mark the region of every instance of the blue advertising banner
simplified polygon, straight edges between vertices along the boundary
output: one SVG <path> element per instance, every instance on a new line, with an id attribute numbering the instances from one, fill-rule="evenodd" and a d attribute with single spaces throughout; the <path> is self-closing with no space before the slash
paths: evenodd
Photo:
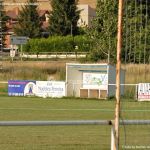
<path id="1" fill-rule="evenodd" d="M 8 95 L 11 96 L 24 96 L 31 95 L 35 95 L 36 87 L 36 81 L 24 80 L 9 80 L 8 83 Z"/>

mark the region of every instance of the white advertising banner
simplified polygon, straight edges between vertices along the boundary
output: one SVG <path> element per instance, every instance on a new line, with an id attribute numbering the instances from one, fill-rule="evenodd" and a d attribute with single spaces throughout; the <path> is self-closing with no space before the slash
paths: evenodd
<path id="1" fill-rule="evenodd" d="M 65 82 L 61 81 L 36 81 L 36 96 L 43 97 L 61 97 L 65 96 Z"/>
<path id="2" fill-rule="evenodd" d="M 93 73 L 83 73 L 83 88 L 91 88 L 95 89 L 97 88 L 103 90 L 107 90 L 108 85 L 107 87 L 108 81 L 108 74 Z"/>
<path id="3" fill-rule="evenodd" d="M 150 83 L 139 83 L 138 86 L 138 100 L 141 101 L 150 101 Z"/>

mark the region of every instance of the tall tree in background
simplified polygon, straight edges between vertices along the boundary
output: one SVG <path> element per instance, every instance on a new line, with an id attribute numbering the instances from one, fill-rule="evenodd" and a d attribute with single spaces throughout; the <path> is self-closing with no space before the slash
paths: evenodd
<path id="1" fill-rule="evenodd" d="M 41 35 L 42 23 L 40 19 L 40 17 L 38 13 L 38 6 L 33 4 L 37 3 L 37 0 L 28 0 L 27 5 L 26 5 L 20 10 L 19 15 L 17 19 L 18 20 L 18 24 L 15 26 L 14 30 L 17 35 L 22 36 L 26 36 L 32 38 L 40 37 Z"/>
<path id="2" fill-rule="evenodd" d="M 5 37 L 7 29 L 8 29 L 6 25 L 6 22 L 8 18 L 5 14 L 3 5 L 3 1 L 0 0 L 0 49 L 3 49 L 5 46 Z"/>
<path id="3" fill-rule="evenodd" d="M 149 61 L 150 57 L 150 40 L 149 42 L 150 36 L 150 1 L 148 0 L 135 0 L 129 1 L 131 0 L 127 0 L 125 1 L 124 14 L 124 44 L 122 60 L 124 60 L 126 64 L 127 62 L 132 63 L 146 63 Z"/>
<path id="4" fill-rule="evenodd" d="M 78 34 L 78 30 L 77 23 L 79 18 L 80 10 L 77 10 L 77 0 L 50 0 L 51 5 L 52 7 L 52 11 L 50 12 L 49 21 L 49 31 L 51 35 L 63 35 L 61 36 L 70 35 L 74 35 Z"/>
<path id="5" fill-rule="evenodd" d="M 150 61 L 150 1 L 148 0 L 125 0 L 124 3 L 124 13 L 123 34 L 123 41 L 122 56 L 122 60 L 126 63 L 149 63 Z M 117 5 L 118 5 L 116 0 L 98 0 L 97 3 L 96 12 L 96 16 L 93 22 L 92 21 L 92 26 L 89 30 L 88 33 L 90 38 L 92 38 L 95 44 L 94 45 L 91 52 L 91 58 L 95 61 L 99 60 L 100 59 L 106 59 L 109 55 L 110 53 L 111 62 L 112 62 L 116 59 L 116 55 L 117 27 L 117 22 L 118 10 Z"/>
<path id="6" fill-rule="evenodd" d="M 96 15 L 92 23 L 92 27 L 89 29 L 88 33 L 90 37 L 91 38 L 92 38 L 95 44 L 91 52 L 91 57 L 94 61 L 98 61 L 100 59 L 108 59 L 112 58 L 112 60 L 114 60 L 116 55 L 116 46 L 117 28 L 117 24 L 118 6 L 118 1 L 114 0 L 97 0 Z"/>

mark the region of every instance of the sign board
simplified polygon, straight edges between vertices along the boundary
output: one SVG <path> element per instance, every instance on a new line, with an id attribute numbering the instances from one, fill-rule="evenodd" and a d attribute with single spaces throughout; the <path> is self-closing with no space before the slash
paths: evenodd
<path id="1" fill-rule="evenodd" d="M 22 80 L 9 80 L 8 83 L 8 95 L 11 96 L 26 96 L 31 95 L 29 96 L 34 95 L 35 95 L 36 90 L 35 86 L 36 88 L 36 82 L 34 81 L 24 80 L 26 81 Z"/>
<path id="2" fill-rule="evenodd" d="M 108 78 L 108 74 L 103 73 L 99 74 L 101 73 L 85 73 L 87 72 L 83 73 L 83 88 L 97 88 L 103 90 L 107 90 Z"/>
<path id="3" fill-rule="evenodd" d="M 65 96 L 65 82 L 61 81 L 36 81 L 36 96 L 47 98 L 45 97 L 61 97 Z"/>
<path id="4" fill-rule="evenodd" d="M 13 57 L 11 58 L 15 57 L 15 50 L 10 50 L 10 57 Z"/>
<path id="5" fill-rule="evenodd" d="M 28 37 L 22 36 L 11 36 L 10 39 L 10 43 L 13 45 L 22 45 L 27 43 Z"/>
<path id="6" fill-rule="evenodd" d="M 150 83 L 139 83 L 138 86 L 138 100 L 141 101 L 150 101 Z"/>
<path id="7" fill-rule="evenodd" d="M 61 81 L 41 81 L 19 80 L 9 80 L 8 83 L 8 95 L 11 96 L 37 96 L 46 98 L 47 97 L 61 97 L 65 96 L 65 82 Z"/>

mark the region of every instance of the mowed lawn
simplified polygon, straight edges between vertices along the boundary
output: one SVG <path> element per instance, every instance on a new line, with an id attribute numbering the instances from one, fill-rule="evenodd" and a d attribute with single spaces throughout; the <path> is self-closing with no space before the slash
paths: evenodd
<path id="1" fill-rule="evenodd" d="M 110 138 L 111 126 L 97 125 L 81 125 L 79 126 L 32 126 L 4 127 L 0 126 L 0 150 L 53 150 L 106 150 L 110 149 Z M 113 120 L 114 116 L 115 100 L 109 100 L 81 99 L 67 98 L 59 99 L 27 97 L 14 97 L 0 96 L 0 121 L 23 120 L 28 120 L 26 121 L 35 120 L 88 120 Z M 129 126 L 120 126 L 120 146 L 122 150 L 126 146 L 150 146 L 149 142 L 150 140 L 150 125 L 142 126 L 133 125 Z M 131 119 L 135 119 L 146 120 L 150 119 L 150 102 L 139 102 L 131 100 L 125 100 L 123 99 L 121 103 L 122 112 L 121 113 L 121 118 L 126 120 Z"/>

